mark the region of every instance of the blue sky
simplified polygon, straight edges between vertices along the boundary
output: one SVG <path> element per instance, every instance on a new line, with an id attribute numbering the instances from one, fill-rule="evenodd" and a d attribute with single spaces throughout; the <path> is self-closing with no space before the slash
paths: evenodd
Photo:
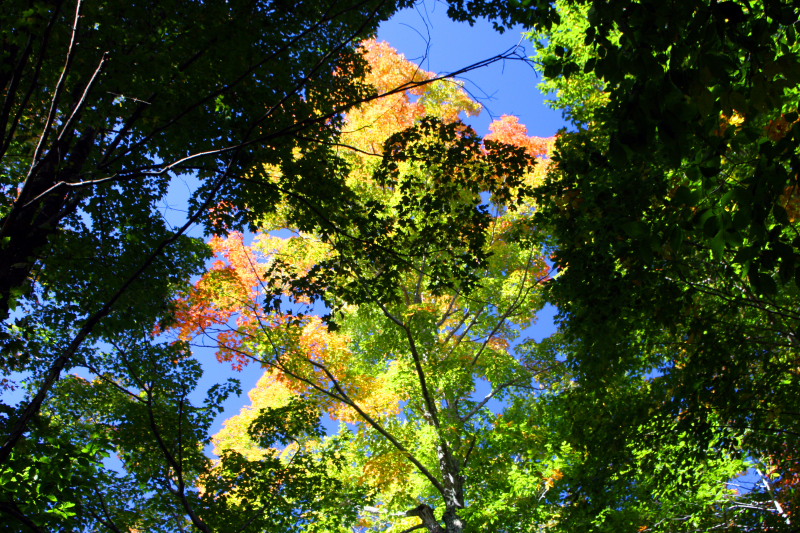
<path id="1" fill-rule="evenodd" d="M 447 4 L 429 0 L 413 8 L 405 9 L 380 27 L 378 38 L 386 41 L 405 55 L 407 59 L 419 63 L 427 70 L 442 74 L 454 71 L 519 46 L 519 51 L 526 57 L 533 54 L 534 46 L 521 36 L 521 27 L 507 31 L 503 34 L 496 33 L 489 22 L 480 21 L 472 27 L 465 23 L 454 22 L 446 17 Z M 545 137 L 554 135 L 564 124 L 561 113 L 547 108 L 537 86 L 540 79 L 530 63 L 517 60 L 506 60 L 469 73 L 461 78 L 470 94 L 484 105 L 485 109 L 481 116 L 467 120 L 481 135 L 489 134 L 488 123 L 504 114 L 516 115 L 528 128 L 530 134 Z"/>

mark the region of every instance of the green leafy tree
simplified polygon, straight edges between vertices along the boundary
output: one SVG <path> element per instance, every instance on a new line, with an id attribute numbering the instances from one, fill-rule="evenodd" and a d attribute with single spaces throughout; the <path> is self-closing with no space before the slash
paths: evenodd
<path id="1" fill-rule="evenodd" d="M 208 227 L 221 218 L 233 218 L 238 226 L 245 223 L 242 212 L 218 210 L 214 221 L 208 219 L 209 209 L 225 198 L 231 205 L 269 211 L 279 192 L 238 180 L 256 161 L 281 161 L 299 141 L 293 135 L 302 130 L 312 137 L 327 138 L 335 133 L 338 113 L 350 103 L 370 96 L 357 83 L 360 61 L 354 51 L 354 38 L 371 33 L 397 6 L 393 4 L 305 4 L 291 11 L 277 4 L 213 2 L 141 6 L 74 2 L 12 2 L 3 7 L 2 106 L 0 241 L 0 314 L 3 319 L 3 363 L 5 372 L 28 371 L 43 378 L 0 452 L 4 461 L 61 371 L 80 363 L 83 341 L 166 318 L 172 292 L 201 267 L 206 255 L 203 245 L 184 236 L 191 223 L 203 222 Z M 166 224 L 158 208 L 176 174 L 191 172 L 201 180 L 189 203 L 185 226 L 175 229 Z M 320 184 L 327 180 L 323 164 L 319 174 Z"/>
<path id="2" fill-rule="evenodd" d="M 796 38 L 797 6 L 786 2 L 591 2 L 561 3 L 562 22 L 548 42 L 539 37 L 539 56 L 548 88 L 559 90 L 555 103 L 572 119 L 577 129 L 559 137 L 551 173 L 535 195 L 541 207 L 536 219 L 547 226 L 559 274 L 548 295 L 560 307 L 563 329 L 573 344 L 569 357 L 584 386 L 607 392 L 624 375 L 654 373 L 665 385 L 651 391 L 659 414 L 680 420 L 679 427 L 703 428 L 689 433 L 693 443 L 684 453 L 708 458 L 719 442 L 728 442 L 742 456 L 766 464 L 779 488 L 765 490 L 766 480 L 751 496 L 753 504 L 731 519 L 731 528 L 754 528 L 759 519 L 770 527 L 792 529 L 791 509 L 797 505 L 796 462 L 790 450 L 797 448 L 797 398 L 797 262 L 796 189 L 798 161 L 797 96 L 800 83 L 800 59 Z"/>
<path id="3" fill-rule="evenodd" d="M 300 453 L 286 466 L 276 457 L 263 457 L 253 462 L 231 452 L 214 463 L 204 452 L 210 441 L 208 428 L 220 411 L 219 404 L 239 387 L 235 382 L 211 388 L 199 405 L 192 397 L 201 373 L 199 363 L 191 358 L 185 343 L 169 344 L 156 348 L 152 344 L 119 342 L 112 351 L 92 361 L 97 378 L 92 383 L 72 375 L 60 381 L 42 414 L 65 434 L 50 437 L 47 454 L 32 453 L 24 460 L 42 465 L 36 470 L 12 464 L 10 470 L 16 478 L 29 480 L 29 487 L 14 482 L 4 484 L 5 505 L 9 510 L 19 506 L 18 521 L 34 530 L 184 531 L 187 527 L 202 531 L 301 531 L 323 505 L 328 513 L 320 523 L 331 524 L 355 514 L 356 495 L 348 492 L 326 471 L 337 460 L 332 452 L 312 456 Z M 261 414 L 253 438 L 263 445 L 277 440 L 290 441 L 321 430 L 297 408 Z M 118 466 L 110 469 L 101 462 L 112 453 L 116 455 Z M 66 443 L 81 450 L 57 450 Z M 35 477 L 46 475 L 44 485 Z M 28 438 L 22 444 L 34 444 Z"/>
<path id="4" fill-rule="evenodd" d="M 251 431 L 260 410 L 282 409 L 300 394 L 321 412 L 347 423 L 332 440 L 346 459 L 337 477 L 368 494 L 355 529 L 362 531 L 573 531 L 575 527 L 604 531 L 716 527 L 725 522 L 738 495 L 725 484 L 747 467 L 728 438 L 708 441 L 700 453 L 695 448 L 697 428 L 661 411 L 657 394 L 670 384 L 638 372 L 585 388 L 559 358 L 576 348 L 558 337 L 542 343 L 518 341 L 541 305 L 539 286 L 550 277 L 527 193 L 548 167 L 544 159 L 531 172 L 514 156 L 546 154 L 550 141 L 530 138 L 514 118 L 504 117 L 493 125 L 492 140 L 508 141 L 522 150 L 487 141 L 480 151 L 471 131 L 454 121 L 458 111 L 472 109 L 450 86 L 428 86 L 415 93 L 360 107 L 349 114 L 342 146 L 349 161 L 347 217 L 329 211 L 325 225 L 298 228 L 285 210 L 268 219 L 251 246 L 240 235 L 211 241 L 220 261 L 179 305 L 183 338 L 203 333 L 219 345 L 218 357 L 240 366 L 255 360 L 269 369 L 251 394 L 252 402 L 215 437 L 218 451 L 231 450 L 253 459 L 277 453 L 255 443 Z M 385 83 L 390 76 L 426 76 L 378 43 L 370 43 L 373 84 Z M 318 298 L 331 310 L 327 323 L 309 313 Z M 504 402 L 491 411 L 492 399 Z M 288 237 L 273 233 L 290 228 Z"/>

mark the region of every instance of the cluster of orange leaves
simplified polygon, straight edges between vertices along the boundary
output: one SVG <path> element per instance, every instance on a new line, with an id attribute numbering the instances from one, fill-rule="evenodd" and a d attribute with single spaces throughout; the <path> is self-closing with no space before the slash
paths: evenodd
<path id="1" fill-rule="evenodd" d="M 530 156 L 537 158 L 548 157 L 554 147 L 555 137 L 549 137 L 545 138 L 541 137 L 529 136 L 527 127 L 519 122 L 519 118 L 511 115 L 503 115 L 500 119 L 495 121 L 489 126 L 491 133 L 484 138 L 487 140 L 491 140 L 505 143 L 524 148 Z"/>
<path id="2" fill-rule="evenodd" d="M 254 253 L 244 243 L 244 236 L 240 233 L 232 233 L 227 239 L 215 235 L 209 243 L 217 258 L 209 270 L 197 283 L 191 292 L 176 302 L 176 329 L 181 340 L 188 340 L 198 334 L 207 333 L 218 330 L 217 337 L 219 342 L 218 359 L 222 361 L 232 361 L 238 371 L 250 361 L 243 349 L 242 331 L 257 329 L 263 317 L 255 304 L 263 280 L 258 274 L 258 261 Z M 230 323 L 234 318 L 239 332 L 235 332 Z"/>
<path id="3" fill-rule="evenodd" d="M 209 219 L 214 227 L 218 227 L 222 222 L 224 215 L 235 212 L 237 209 L 235 205 L 231 202 L 224 199 L 209 209 Z"/>
<path id="4" fill-rule="evenodd" d="M 545 478 L 545 483 L 544 483 L 547 488 L 552 488 L 555 484 L 555 482 L 563 478 L 563 472 L 557 469 L 549 476 Z"/>
<path id="5" fill-rule="evenodd" d="M 771 120 L 765 128 L 765 132 L 768 138 L 775 142 L 779 141 L 788 135 L 794 125 L 800 123 L 800 117 L 792 122 L 787 121 L 785 114 L 781 114 L 781 116 L 776 119 Z"/>
<path id="6" fill-rule="evenodd" d="M 549 169 L 550 163 L 549 157 L 553 150 L 557 136 L 545 137 L 529 136 L 527 127 L 519 122 L 519 118 L 511 115 L 504 115 L 489 125 L 491 133 L 484 138 L 488 140 L 501 142 L 526 149 L 529 156 L 534 157 L 537 162 L 531 177 L 533 184 L 543 179 Z"/>
<path id="7" fill-rule="evenodd" d="M 790 222 L 794 222 L 800 219 L 800 185 L 796 183 L 786 187 L 779 200 L 780 205 L 785 209 Z"/>
<path id="8" fill-rule="evenodd" d="M 404 91 L 399 91 L 371 101 L 348 112 L 347 120 L 348 126 L 343 137 L 345 143 L 376 154 L 381 152 L 383 140 L 395 133 L 410 127 L 426 113 L 423 103 L 411 101 L 411 96 L 420 96 L 425 91 L 425 85 L 419 85 L 434 76 L 410 62 L 387 43 L 369 39 L 360 44 L 370 68 L 363 81 L 375 88 L 378 94 L 384 94 L 399 87 L 409 87 Z"/>
<path id="9" fill-rule="evenodd" d="M 185 341 L 199 333 L 208 333 L 215 336 L 218 344 L 217 359 L 232 363 L 234 369 L 240 370 L 253 359 L 248 342 L 254 339 L 279 345 L 278 351 L 285 350 L 279 361 L 275 361 L 276 374 L 272 378 L 297 394 L 316 394 L 313 385 L 323 389 L 330 388 L 330 378 L 324 369 L 348 384 L 348 391 L 366 411 L 376 414 L 399 412 L 399 400 L 382 379 L 366 375 L 352 375 L 353 357 L 348 336 L 338 332 L 331 332 L 318 316 L 307 317 L 300 326 L 287 315 L 263 311 L 259 304 L 259 298 L 265 282 L 263 275 L 266 265 L 252 248 L 246 245 L 242 233 L 232 233 L 228 238 L 212 237 L 210 244 L 217 258 L 207 274 L 198 281 L 193 292 L 177 303 L 177 318 L 179 337 Z M 302 247 L 310 242 L 298 237 L 287 239 L 264 235 L 261 240 L 262 247 L 283 244 L 283 249 L 291 248 L 293 242 L 300 242 L 293 254 L 294 265 L 306 271 L 312 266 L 319 251 L 314 246 Z M 359 419 L 354 410 L 320 395 L 320 406 L 328 409 L 333 418 L 353 423 Z M 306 381 L 293 378 L 286 372 L 302 378 Z"/>

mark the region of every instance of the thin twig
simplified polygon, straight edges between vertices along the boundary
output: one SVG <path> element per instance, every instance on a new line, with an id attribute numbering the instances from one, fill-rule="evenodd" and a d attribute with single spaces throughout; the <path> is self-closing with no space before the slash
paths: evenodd
<path id="1" fill-rule="evenodd" d="M 68 73 L 74 60 L 75 48 L 75 43 L 79 27 L 80 13 L 82 4 L 82 0 L 77 0 L 71 35 L 64 66 L 55 87 L 51 101 L 51 104 L 46 121 L 38 142 L 31 161 L 31 166 L 27 176 L 25 182 L 29 179 L 41 156 L 42 151 L 53 124 L 60 99 L 64 89 L 64 84 Z"/>

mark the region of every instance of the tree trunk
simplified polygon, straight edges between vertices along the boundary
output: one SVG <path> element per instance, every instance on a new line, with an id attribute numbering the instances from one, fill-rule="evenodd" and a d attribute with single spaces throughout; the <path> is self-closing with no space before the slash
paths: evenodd
<path id="1" fill-rule="evenodd" d="M 420 504 L 418 507 L 406 513 L 407 516 L 416 516 L 421 518 L 424 525 L 430 533 L 448 533 L 440 524 L 434 515 L 433 509 L 429 506 L 425 504 Z"/>
<path id="2" fill-rule="evenodd" d="M 62 219 L 76 208 L 75 194 L 57 190 L 47 192 L 59 182 L 74 182 L 86 162 L 96 136 L 94 130 L 88 130 L 71 149 L 68 138 L 57 142 L 36 165 L 9 213 L 0 220 L 0 320 L 5 320 L 15 299 L 28 291 L 27 283 L 31 272 L 43 249 L 57 229 Z"/>
<path id="3" fill-rule="evenodd" d="M 463 484 L 464 480 L 460 473 L 460 461 L 454 457 L 450 447 L 446 441 L 442 440 L 438 448 L 440 467 L 443 477 L 445 506 L 446 510 L 443 516 L 443 520 L 446 526 L 446 533 L 461 533 L 464 528 L 463 520 L 457 515 L 458 509 L 464 508 L 464 491 Z"/>
<path id="4" fill-rule="evenodd" d="M 446 442 L 442 441 L 438 448 L 440 467 L 443 478 L 445 509 L 442 519 L 444 526 L 436 519 L 433 509 L 425 503 L 406 513 L 407 516 L 417 516 L 422 519 L 424 527 L 431 533 L 463 533 L 465 526 L 463 519 L 458 515 L 458 509 L 464 508 L 463 478 L 460 474 L 460 462 L 455 458 Z"/>
<path id="5" fill-rule="evenodd" d="M 457 513 L 457 509 L 451 507 L 446 510 L 443 517 L 446 527 L 446 533 L 462 533 L 464 529 L 465 525 L 463 520 Z"/>

